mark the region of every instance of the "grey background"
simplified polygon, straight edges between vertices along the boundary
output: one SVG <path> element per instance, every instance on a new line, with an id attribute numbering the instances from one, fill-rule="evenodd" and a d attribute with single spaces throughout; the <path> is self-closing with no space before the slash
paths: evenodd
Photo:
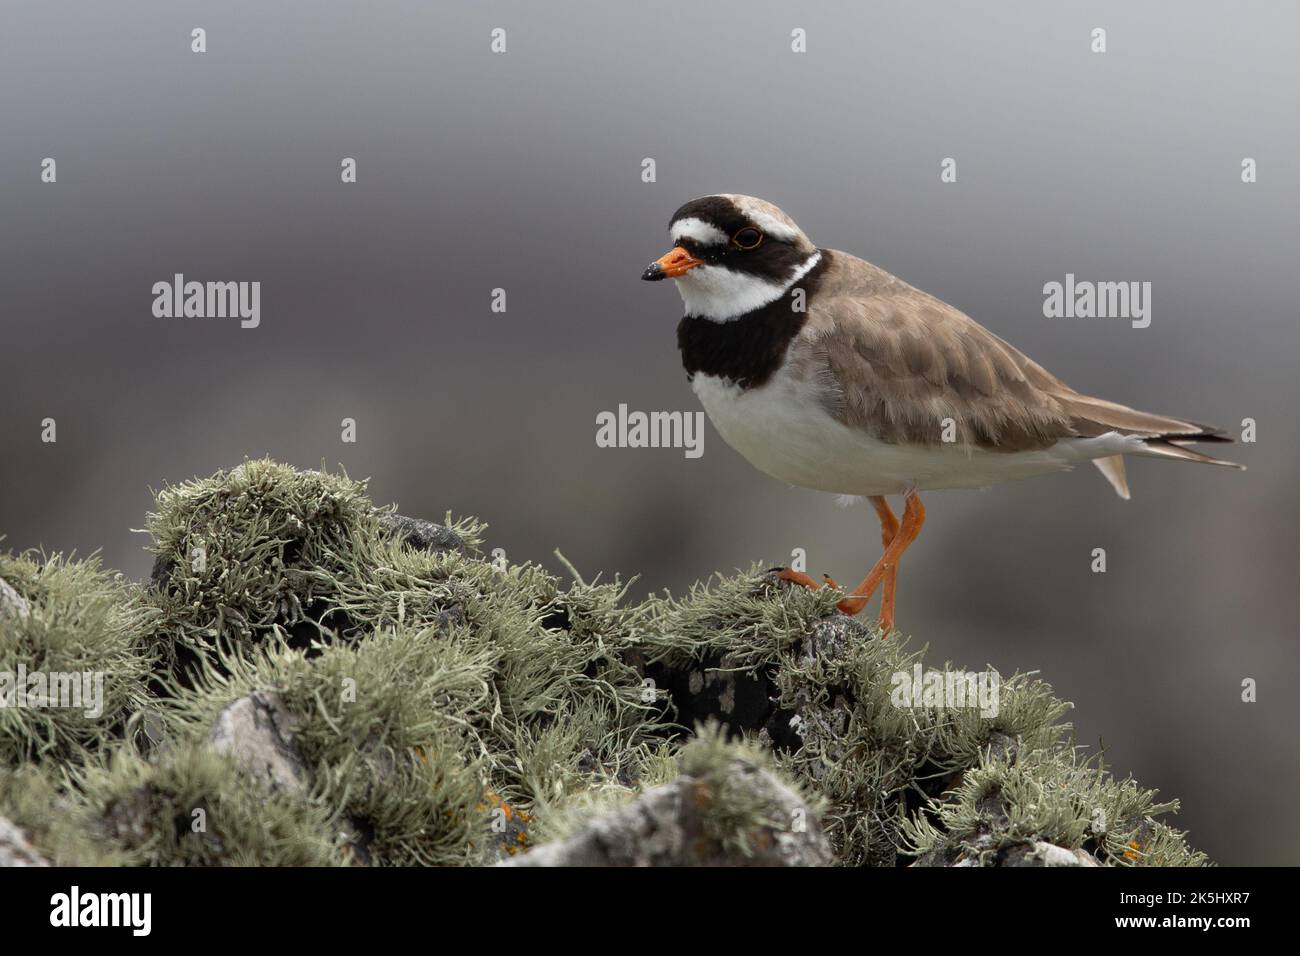
<path id="1" fill-rule="evenodd" d="M 491 523 L 490 544 L 554 567 L 557 546 L 585 572 L 639 573 L 641 594 L 807 548 L 810 570 L 856 581 L 879 553 L 874 515 L 756 473 L 710 429 L 699 461 L 674 450 L 600 450 L 594 444 L 596 412 L 618 408 L 696 410 L 674 344 L 680 301 L 671 288 L 638 282 L 644 263 L 666 250 L 666 220 L 684 200 L 715 191 L 751 192 L 782 205 L 819 244 L 852 251 L 957 305 L 1080 389 L 1153 411 L 1181 414 L 1229 427 L 1257 418 L 1259 442 L 1231 449 L 1248 473 L 1145 460 L 1129 463 L 1134 500 L 1122 503 L 1094 470 L 927 498 L 931 521 L 902 568 L 899 621 L 940 659 L 1040 672 L 1073 702 L 1081 743 L 1106 745 L 1109 765 L 1184 801 L 1178 823 L 1220 863 L 1296 863 L 1296 692 L 1296 257 L 1300 186 L 1295 9 L 1266 3 L 741 4 L 6 3 L 0 15 L 1 529 L 6 547 L 92 552 L 137 578 L 150 566 L 139 528 L 153 487 L 267 454 L 302 466 L 343 465 L 409 514 L 475 513 Z M 197 280 L 261 280 L 262 327 L 243 331 L 236 320 L 154 319 L 150 286 L 177 271 Z M 1043 318 L 1041 287 L 1069 271 L 1083 279 L 1152 281 L 1153 324 Z M 358 158 L 359 184 L 339 184 L 341 157 Z M 1109 53 L 1089 53 L 1091 27 L 1109 29 Z M 1260 680 L 1260 703 L 1239 702 L 1242 677 Z M 942 157 L 958 159 L 959 183 L 939 184 Z M 508 54 L 489 53 L 489 30 L 507 28 Z M 1260 182 L 1240 183 L 1241 157 L 1258 159 Z M 209 53 L 191 54 L 189 30 L 207 28 Z M 340 443 L 341 418 L 358 419 L 359 443 Z M 490 289 L 507 288 L 509 312 L 489 312 Z M 39 182 L 42 157 L 58 160 L 58 184 Z M 1109 573 L 1089 572 L 1092 548 L 1107 548 Z M 789 52 L 791 28 L 808 30 L 808 53 Z M 45 416 L 58 420 L 58 444 L 38 441 Z M 658 183 L 639 181 L 645 156 L 657 159 Z"/>

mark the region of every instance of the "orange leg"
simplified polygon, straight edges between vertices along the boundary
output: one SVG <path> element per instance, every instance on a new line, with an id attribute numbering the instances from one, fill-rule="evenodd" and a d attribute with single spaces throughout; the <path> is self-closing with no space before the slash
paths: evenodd
<path id="1" fill-rule="evenodd" d="M 839 609 L 850 616 L 861 611 L 883 579 L 887 580 L 891 575 L 896 584 L 897 565 L 902 555 L 919 534 L 925 519 L 925 510 L 917 494 L 911 493 L 906 496 L 904 513 L 900 527 L 886 548 L 880 559 L 849 597 L 840 602 Z M 891 586 L 887 582 L 885 604 L 882 608 L 881 621 L 882 630 L 887 625 L 892 628 L 893 598 L 890 594 Z"/>
<path id="2" fill-rule="evenodd" d="M 855 615 L 864 608 L 880 582 L 884 582 L 881 612 L 878 624 L 883 636 L 891 632 L 894 625 L 898 563 L 902 553 L 917 538 L 926 513 L 919 499 L 914 493 L 907 496 L 902 525 L 883 496 L 870 496 L 881 524 L 881 539 L 885 554 L 852 595 L 839 602 L 837 609 L 848 615 Z M 814 590 L 822 585 L 805 573 L 786 569 L 779 569 L 777 578 Z M 837 584 L 829 575 L 825 575 L 825 583 L 837 589 Z"/>
<path id="3" fill-rule="evenodd" d="M 886 635 L 893 630 L 898 567 L 894 565 L 889 568 L 885 575 L 881 610 L 878 624 L 882 635 Z M 898 519 L 883 496 L 871 496 L 870 500 L 876 510 L 881 526 L 881 534 L 882 548 L 887 549 L 891 545 L 899 530 L 900 526 Z"/>

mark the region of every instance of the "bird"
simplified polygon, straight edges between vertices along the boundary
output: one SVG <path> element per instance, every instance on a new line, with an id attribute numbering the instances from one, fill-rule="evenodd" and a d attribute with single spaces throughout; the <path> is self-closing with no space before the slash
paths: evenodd
<path id="1" fill-rule="evenodd" d="M 971 489 L 1070 469 L 1091 460 L 1122 500 L 1130 497 L 1123 456 L 1127 455 L 1245 468 L 1186 447 L 1193 442 L 1231 443 L 1225 431 L 1189 419 L 1149 413 L 1078 392 L 960 310 L 853 254 L 816 246 L 787 214 L 769 201 L 727 192 L 694 199 L 677 208 L 668 225 L 672 249 L 645 268 L 642 280 L 674 280 L 685 308 L 677 329 L 678 348 L 692 389 L 723 440 L 763 473 L 792 485 L 871 501 L 879 519 L 883 552 L 860 583 L 836 604 L 843 614 L 858 615 L 883 583 L 878 633 L 884 638 L 895 630 L 899 561 L 920 533 L 927 516 L 919 494 L 944 489 Z M 777 568 L 778 578 L 809 588 L 839 587 L 828 574 L 821 584 L 802 571 Z M 904 512 L 897 516 L 886 499 L 901 494 Z"/>

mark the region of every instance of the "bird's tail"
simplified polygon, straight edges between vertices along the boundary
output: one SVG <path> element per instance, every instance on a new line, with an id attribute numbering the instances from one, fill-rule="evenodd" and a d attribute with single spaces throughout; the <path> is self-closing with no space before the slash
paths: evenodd
<path id="1" fill-rule="evenodd" d="M 1168 458 L 1224 466 L 1244 471 L 1246 466 L 1238 463 L 1213 457 L 1184 446 L 1185 439 L 1160 438 L 1143 440 L 1143 449 L 1135 453 L 1147 457 Z"/>
<path id="2" fill-rule="evenodd" d="M 1071 423 L 1081 436 L 1093 437 L 1108 433 L 1118 433 L 1135 439 L 1130 453 L 1141 456 L 1199 462 L 1246 470 L 1244 465 L 1207 455 L 1185 446 L 1193 442 L 1231 443 L 1232 439 L 1221 429 L 1192 421 L 1143 412 L 1109 401 L 1073 393 L 1055 396 L 1070 416 Z M 1095 464 L 1121 498 L 1128 499 L 1129 493 L 1122 454 L 1094 459 Z"/>

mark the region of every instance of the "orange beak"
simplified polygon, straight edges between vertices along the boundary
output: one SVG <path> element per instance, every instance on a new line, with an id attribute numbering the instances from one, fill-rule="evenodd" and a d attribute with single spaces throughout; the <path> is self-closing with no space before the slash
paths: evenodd
<path id="1" fill-rule="evenodd" d="M 683 248 L 679 246 L 674 248 L 654 262 L 644 271 L 641 278 L 647 281 L 655 281 L 667 278 L 675 278 L 702 264 L 703 260 L 696 259 Z"/>

